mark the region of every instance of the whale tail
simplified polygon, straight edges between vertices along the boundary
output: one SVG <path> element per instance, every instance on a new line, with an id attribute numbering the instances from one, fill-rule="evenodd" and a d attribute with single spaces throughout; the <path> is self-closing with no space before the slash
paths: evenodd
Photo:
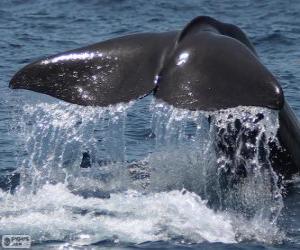
<path id="1" fill-rule="evenodd" d="M 157 97 L 177 107 L 195 110 L 212 110 L 242 105 L 267 107 L 280 110 L 284 101 L 282 91 L 275 78 L 260 62 L 251 44 L 244 33 L 234 25 L 222 23 L 210 17 L 200 16 L 191 21 L 181 32 L 149 33 L 131 35 L 110 40 L 45 58 L 28 65 L 15 74 L 10 83 L 10 88 L 17 88 L 26 89 L 50 95 L 68 102 L 86 106 L 106 106 L 139 98 L 151 93 L 154 88 Z"/>

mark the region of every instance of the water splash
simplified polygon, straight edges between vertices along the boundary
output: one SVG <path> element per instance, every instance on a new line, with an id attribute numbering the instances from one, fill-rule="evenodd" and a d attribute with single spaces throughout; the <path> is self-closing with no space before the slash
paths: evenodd
<path id="1" fill-rule="evenodd" d="M 27 105 L 23 107 L 23 116 L 19 118 L 20 135 L 24 142 L 20 146 L 26 150 L 20 156 L 21 185 L 15 195 L 0 193 L 1 213 L 2 217 L 0 223 L 7 232 L 24 230 L 31 233 L 37 242 L 47 240 L 60 240 L 77 244 L 89 244 L 104 240 L 130 241 L 136 243 L 147 241 L 170 240 L 194 243 L 206 241 L 226 243 L 245 240 L 257 240 L 270 243 L 284 240 L 284 235 L 275 224 L 283 206 L 280 187 L 277 177 L 268 159 L 269 149 L 269 142 L 275 141 L 278 127 L 278 112 L 262 108 L 252 107 L 241 107 L 213 112 L 207 112 L 180 110 L 166 104 L 147 98 L 138 102 L 106 108 L 86 108 L 63 103 Z M 92 165 L 88 168 L 80 168 L 83 152 L 88 152 Z"/>
<path id="2" fill-rule="evenodd" d="M 25 183 L 31 186 L 30 190 L 35 191 L 44 184 L 48 182 L 55 183 L 64 182 L 70 177 L 77 176 L 82 158 L 83 152 L 89 152 L 93 157 L 91 161 L 100 163 L 103 162 L 124 162 L 124 125 L 126 114 L 126 110 L 131 104 L 105 108 L 85 108 L 64 103 L 54 104 L 41 103 L 36 105 L 25 105 L 23 115 L 20 120 L 22 130 L 21 135 L 24 139 L 23 143 L 25 150 L 25 157 L 21 158 L 22 183 L 24 188 Z"/>

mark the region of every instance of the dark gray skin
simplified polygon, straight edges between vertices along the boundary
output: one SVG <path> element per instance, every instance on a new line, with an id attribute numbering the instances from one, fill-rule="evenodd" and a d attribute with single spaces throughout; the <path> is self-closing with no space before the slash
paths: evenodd
<path id="1" fill-rule="evenodd" d="M 26 89 L 50 95 L 68 102 L 88 106 L 106 106 L 139 98 L 152 93 L 158 98 L 176 107 L 192 110 L 199 110 L 212 111 L 239 106 L 260 106 L 280 111 L 280 128 L 278 137 L 286 152 L 278 149 L 274 150 L 275 159 L 281 153 L 292 162 L 291 166 L 280 171 L 291 174 L 299 171 L 300 163 L 300 127 L 297 119 L 284 98 L 282 90 L 276 79 L 272 74 L 260 61 L 252 45 L 242 30 L 233 25 L 220 22 L 210 17 L 200 16 L 191 21 L 182 31 L 136 34 L 113 39 L 82 48 L 51 56 L 28 65 L 19 71 L 12 79 L 9 86 L 16 89 Z"/>

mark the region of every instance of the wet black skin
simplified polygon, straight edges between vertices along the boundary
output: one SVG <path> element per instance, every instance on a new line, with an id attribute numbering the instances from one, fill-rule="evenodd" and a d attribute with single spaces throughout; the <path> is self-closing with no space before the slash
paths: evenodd
<path id="1" fill-rule="evenodd" d="M 42 59 L 26 66 L 14 75 L 10 83 L 10 87 L 16 89 L 26 89 L 50 95 L 68 102 L 88 106 L 105 106 L 140 98 L 150 93 L 154 94 L 158 98 L 176 107 L 186 109 L 212 111 L 239 106 L 258 106 L 278 110 L 280 115 L 280 128 L 278 137 L 285 151 L 282 154 L 290 159 L 291 165 L 285 168 L 278 168 L 280 172 L 289 174 L 298 172 L 300 165 L 300 127 L 297 119 L 284 98 L 282 90 L 278 82 L 271 72 L 262 64 L 253 46 L 243 31 L 234 25 L 221 22 L 206 16 L 201 16 L 194 19 L 181 30 L 161 33 L 147 33 L 137 34 L 116 38 Z M 274 156 L 284 157 L 279 153 L 280 149 L 274 149 Z"/>

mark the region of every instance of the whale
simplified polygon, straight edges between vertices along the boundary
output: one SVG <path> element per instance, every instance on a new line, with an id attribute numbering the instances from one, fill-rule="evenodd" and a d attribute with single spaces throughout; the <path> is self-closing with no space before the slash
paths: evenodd
<path id="1" fill-rule="evenodd" d="M 154 97 L 178 108 L 192 110 L 214 111 L 242 106 L 250 106 L 263 107 L 278 111 L 279 115 L 279 128 L 277 136 L 280 142 L 280 146 L 274 145 L 270 157 L 279 173 L 289 177 L 300 172 L 300 124 L 295 114 L 285 99 L 283 91 L 276 77 L 264 66 L 251 42 L 243 30 L 233 24 L 225 23 L 208 16 L 198 16 L 188 23 L 182 30 L 157 33 L 140 33 L 114 38 L 84 47 L 42 58 L 27 65 L 18 71 L 11 79 L 9 87 L 13 89 L 25 89 L 52 96 L 70 103 L 86 106 L 106 106 L 142 98 L 150 94 Z M 85 155 L 85 162 L 89 155 Z"/>

